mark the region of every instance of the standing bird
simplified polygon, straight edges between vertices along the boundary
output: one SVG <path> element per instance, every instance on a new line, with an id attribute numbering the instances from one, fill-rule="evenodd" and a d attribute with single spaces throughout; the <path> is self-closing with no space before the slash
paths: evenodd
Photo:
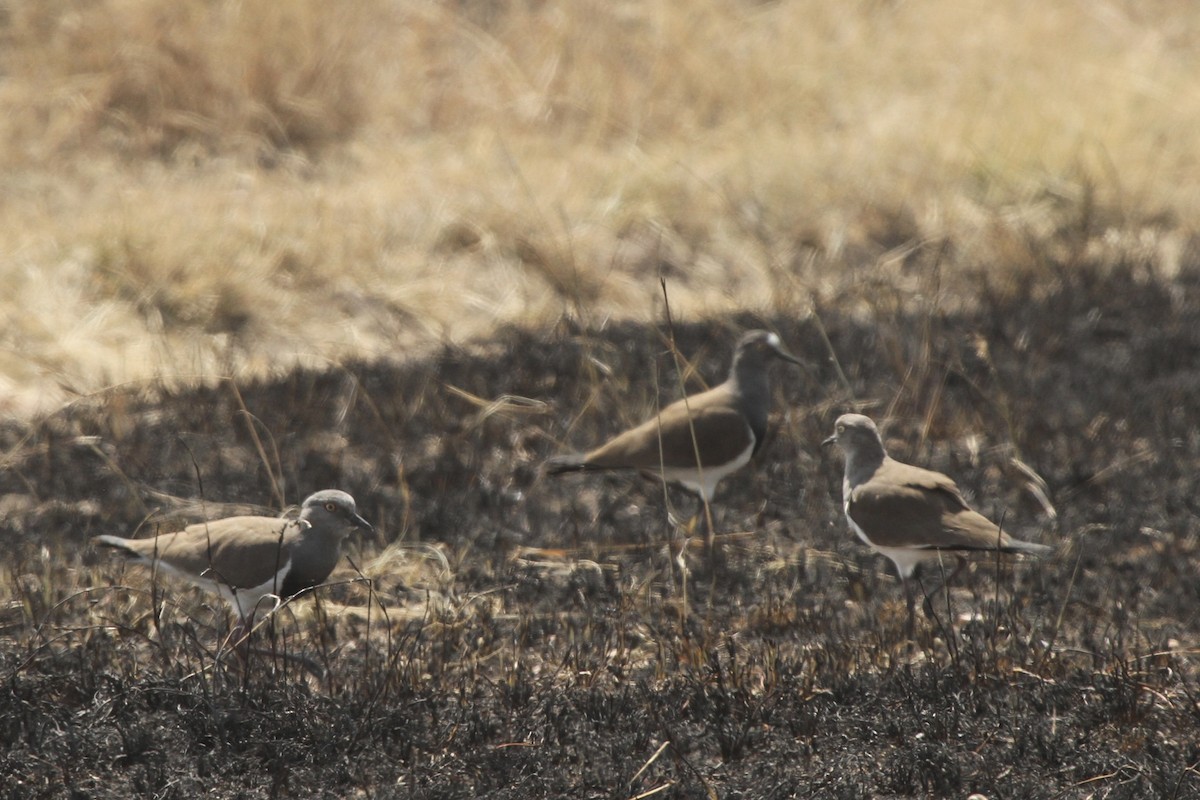
<path id="1" fill-rule="evenodd" d="M 357 513 L 354 498 L 339 490 L 322 490 L 305 499 L 298 518 L 289 519 L 261 516 L 239 516 L 188 525 L 184 530 L 142 539 L 129 539 L 105 534 L 94 538 L 96 545 L 113 548 L 129 559 L 182 578 L 222 597 L 238 615 L 241 624 L 248 630 L 261 600 L 270 595 L 284 600 L 318 585 L 328 577 L 341 557 L 341 546 L 352 528 L 373 532 L 372 526 Z"/>
<path id="2" fill-rule="evenodd" d="M 802 362 L 783 347 L 777 335 L 762 329 L 745 333 L 738 342 L 727 380 L 711 389 L 671 403 L 655 417 L 620 434 L 589 452 L 553 457 L 546 462 L 546 472 L 552 475 L 576 471 L 637 470 L 683 486 L 699 496 L 705 507 L 710 503 L 719 480 L 748 463 L 766 438 L 770 405 L 768 359 L 774 357 L 802 366 Z M 706 543 L 712 555 L 712 531 L 706 514 L 701 513 Z"/>
<path id="3" fill-rule="evenodd" d="M 824 441 L 822 445 L 839 444 L 845 455 L 843 490 L 844 511 L 850 526 L 862 541 L 893 561 L 906 592 L 910 638 L 914 625 L 914 597 L 908 580 L 922 561 L 938 557 L 941 551 L 955 552 L 959 564 L 946 581 L 950 581 L 964 565 L 963 551 L 998 551 L 1008 553 L 1047 554 L 1052 548 L 1014 539 L 989 520 L 969 507 L 955 483 L 946 475 L 896 461 L 887 454 L 877 427 L 870 418 L 859 414 L 844 414 L 835 421 L 835 433 Z"/>

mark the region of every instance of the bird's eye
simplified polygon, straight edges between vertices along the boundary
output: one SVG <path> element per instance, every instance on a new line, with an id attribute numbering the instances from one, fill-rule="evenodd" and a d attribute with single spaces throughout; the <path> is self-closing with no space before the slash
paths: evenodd
<path id="1" fill-rule="evenodd" d="M 327 502 L 324 507 L 326 511 L 333 512 L 337 511 L 337 505 L 333 502 Z"/>
<path id="2" fill-rule="evenodd" d="M 836 428 L 836 432 L 839 434 L 843 434 L 845 431 L 845 425 L 838 425 Z"/>

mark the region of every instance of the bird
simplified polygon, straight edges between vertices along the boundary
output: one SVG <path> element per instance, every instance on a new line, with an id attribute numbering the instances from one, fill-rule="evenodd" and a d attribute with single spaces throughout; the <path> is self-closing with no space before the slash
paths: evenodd
<path id="1" fill-rule="evenodd" d="M 784 347 L 776 333 L 754 329 L 739 337 L 727 379 L 713 388 L 675 401 L 664 408 L 657 416 L 619 434 L 588 452 L 555 456 L 544 462 L 547 474 L 625 470 L 636 470 L 682 486 L 699 497 L 705 509 L 711 503 L 717 485 L 723 478 L 747 464 L 760 449 L 766 437 L 771 400 L 768 373 L 768 359 L 775 358 L 803 366 L 803 362 Z M 706 514 L 701 515 L 707 545 L 712 554 L 712 532 Z"/>
<path id="2" fill-rule="evenodd" d="M 835 433 L 823 441 L 824 446 L 837 444 L 844 452 L 843 508 L 850 527 L 863 542 L 893 562 L 907 594 L 910 638 L 914 623 L 914 598 L 909 580 L 923 561 L 937 558 L 941 552 L 954 552 L 959 563 L 946 582 L 950 581 L 965 563 L 961 554 L 967 551 L 992 551 L 1044 555 L 1052 551 L 1051 547 L 1015 539 L 969 506 L 955 482 L 946 475 L 894 460 L 887 454 L 877 426 L 869 417 L 859 414 L 844 414 L 835 421 Z"/>
<path id="3" fill-rule="evenodd" d="M 358 514 L 353 497 L 346 492 L 330 489 L 313 493 L 302 504 L 299 516 L 293 519 L 262 516 L 237 516 L 189 525 L 181 531 L 165 533 L 149 538 L 133 539 L 110 535 L 94 536 L 95 545 L 114 549 L 129 559 L 193 583 L 222 597 L 237 615 L 243 628 L 248 631 L 262 598 L 271 596 L 285 600 L 321 584 L 340 560 L 342 544 L 353 528 L 373 532 L 373 527 Z"/>

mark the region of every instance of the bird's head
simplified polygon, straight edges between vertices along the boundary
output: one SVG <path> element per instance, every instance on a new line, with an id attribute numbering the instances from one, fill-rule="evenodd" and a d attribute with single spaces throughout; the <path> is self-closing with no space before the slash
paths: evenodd
<path id="1" fill-rule="evenodd" d="M 337 530 L 346 531 L 350 528 L 356 528 L 374 534 L 374 527 L 357 513 L 355 499 L 346 492 L 331 489 L 317 492 L 308 497 L 304 502 L 301 509 L 301 518 L 313 525 L 327 525 Z"/>

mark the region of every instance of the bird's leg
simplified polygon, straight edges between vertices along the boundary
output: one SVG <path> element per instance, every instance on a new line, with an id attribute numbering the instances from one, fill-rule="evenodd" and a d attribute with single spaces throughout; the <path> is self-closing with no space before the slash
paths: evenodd
<path id="1" fill-rule="evenodd" d="M 915 598 L 913 590 L 912 582 L 901 573 L 900 578 L 905 591 L 906 598 L 907 620 L 906 634 L 909 641 L 915 641 Z"/>
<path id="2" fill-rule="evenodd" d="M 673 520 L 672 535 L 666 546 L 667 568 L 670 579 L 669 583 L 670 591 L 674 593 L 676 569 L 680 577 L 680 584 L 685 595 L 688 576 L 690 571 L 687 562 L 687 552 L 689 540 L 686 536 L 679 536 L 675 534 L 681 527 L 677 521 Z"/>
<path id="3" fill-rule="evenodd" d="M 240 661 L 244 664 L 247 660 L 250 651 L 249 644 L 253 627 L 253 616 L 247 617 L 239 613 L 237 619 L 227 639 Z"/>
<path id="4" fill-rule="evenodd" d="M 685 508 L 688 512 L 686 499 L 693 496 L 700 497 L 698 493 L 679 487 L 679 494 L 675 494 L 676 487 L 672 484 L 665 484 L 664 497 L 666 501 L 668 522 L 671 527 L 683 535 L 685 539 L 690 539 L 696 534 L 697 528 L 702 522 L 703 510 L 702 499 L 700 509 L 685 516 Z M 681 499 L 685 501 L 681 503 L 675 503 Z"/>
<path id="5" fill-rule="evenodd" d="M 249 643 L 252 621 L 247 619 L 239 610 L 235 610 L 235 620 L 229 630 L 219 642 L 215 655 L 215 662 L 230 666 L 237 674 L 246 675 L 250 652 Z M 226 661 L 225 657 L 231 651 L 236 658 L 233 662 Z"/>
<path id="6" fill-rule="evenodd" d="M 705 551 L 708 558 L 710 567 L 715 567 L 715 536 L 712 523 L 711 512 L 711 508 L 705 499 L 701 496 L 701 505 L 699 511 L 699 530 L 703 537 Z"/>
<path id="7" fill-rule="evenodd" d="M 941 570 L 943 578 L 939 585 L 933 590 L 926 594 L 923 604 L 923 610 L 927 618 L 933 617 L 933 607 L 932 602 L 934 597 L 946 590 L 950 584 L 965 567 L 967 563 L 966 558 L 960 553 L 955 553 L 956 565 L 949 575 L 945 575 L 944 565 Z"/>
<path id="8" fill-rule="evenodd" d="M 715 527 L 713 523 L 713 510 L 707 498 L 701 495 L 700 499 L 701 505 L 699 511 L 699 530 L 703 538 L 710 574 L 715 576 L 722 567 L 721 553 L 716 543 L 715 534 Z"/>

